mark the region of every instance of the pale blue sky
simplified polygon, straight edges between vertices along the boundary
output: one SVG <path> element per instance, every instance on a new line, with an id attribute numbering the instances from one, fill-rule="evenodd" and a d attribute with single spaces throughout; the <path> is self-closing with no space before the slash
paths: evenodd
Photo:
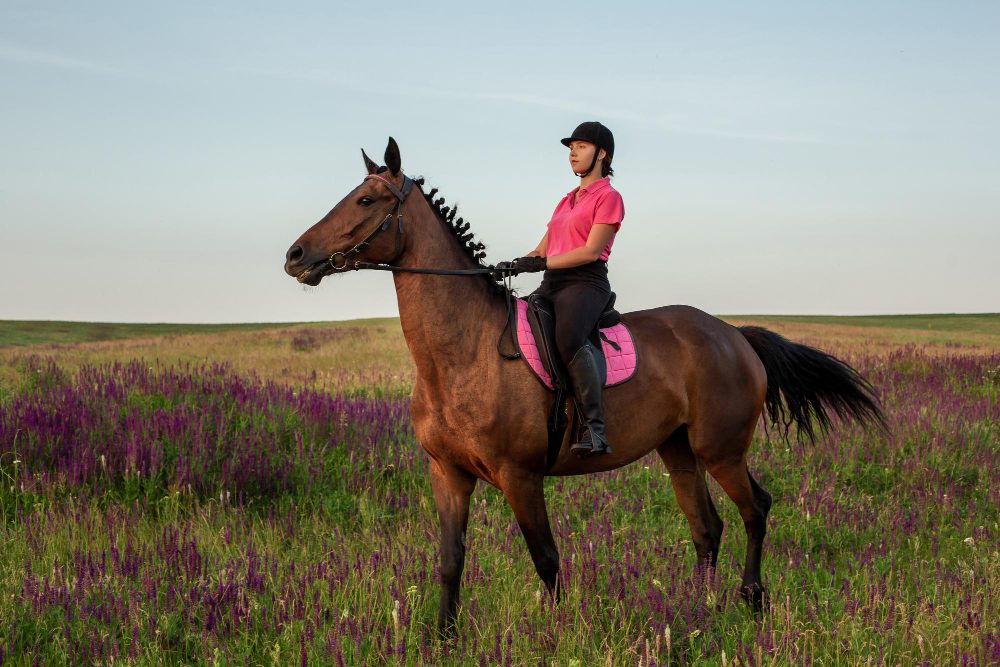
<path id="1" fill-rule="evenodd" d="M 0 2 L 0 318 L 189 322 L 329 320 L 397 314 L 392 280 L 384 273 L 345 275 L 306 290 L 282 272 L 283 255 L 295 238 L 359 183 L 364 173 L 359 147 L 380 160 L 389 134 L 397 138 L 407 174 L 426 176 L 472 225 L 494 263 L 534 249 L 559 198 L 577 184 L 559 140 L 583 120 L 601 120 L 616 134 L 615 183 L 627 211 L 610 259 L 610 279 L 622 311 L 684 302 L 714 313 L 871 313 L 1000 311 L 1000 8 L 996 2 L 907 2 L 523 3 L 312 3 L 286 7 L 262 3 Z M 525 293 L 539 283 L 538 274 L 516 279 Z"/>

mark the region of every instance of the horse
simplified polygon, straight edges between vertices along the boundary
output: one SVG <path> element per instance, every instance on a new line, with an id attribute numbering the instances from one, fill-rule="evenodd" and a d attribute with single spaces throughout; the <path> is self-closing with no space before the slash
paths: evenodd
<path id="1" fill-rule="evenodd" d="M 761 578 L 762 552 L 772 498 L 747 470 L 747 453 L 762 412 L 786 439 L 793 423 L 798 434 L 814 438 L 814 425 L 826 434 L 833 415 L 885 430 L 885 420 L 874 387 L 848 364 L 817 349 L 789 341 L 775 332 L 756 326 L 735 327 L 692 306 L 672 305 L 621 314 L 643 359 L 630 381 L 604 390 L 606 430 L 613 452 L 582 459 L 570 452 L 568 432 L 552 467 L 546 466 L 547 418 L 554 399 L 524 363 L 512 362 L 497 353 L 497 334 L 508 326 L 510 290 L 486 262 L 484 248 L 434 189 L 423 192 L 424 178 L 411 179 L 402 172 L 399 146 L 390 136 L 381 167 L 361 150 L 368 176 L 298 238 L 286 253 L 284 271 L 306 285 L 317 286 L 325 276 L 363 268 L 392 269 L 402 331 L 417 370 L 410 405 L 414 432 L 426 455 L 440 526 L 440 603 L 437 624 L 442 635 L 454 634 L 465 557 L 470 498 L 479 479 L 499 489 L 511 507 L 536 570 L 549 595 L 560 601 L 559 557 L 548 516 L 542 480 L 547 476 L 585 475 L 624 467 L 655 450 L 666 466 L 679 506 L 688 521 L 698 563 L 715 567 L 724 525 L 710 496 L 705 473 L 712 476 L 738 508 L 748 538 L 740 593 L 757 613 L 766 608 L 768 595 Z M 422 197 L 406 196 L 415 185 Z"/>

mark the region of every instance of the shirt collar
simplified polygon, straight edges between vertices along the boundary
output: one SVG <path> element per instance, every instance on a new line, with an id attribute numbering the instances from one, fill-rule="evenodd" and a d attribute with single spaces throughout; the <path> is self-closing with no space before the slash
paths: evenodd
<path id="1" fill-rule="evenodd" d="M 582 189 L 583 192 L 588 193 L 593 193 L 609 185 L 610 183 L 610 177 L 604 177 L 593 182 Z M 568 195 L 572 195 L 581 189 L 579 186 L 566 194 Z"/>

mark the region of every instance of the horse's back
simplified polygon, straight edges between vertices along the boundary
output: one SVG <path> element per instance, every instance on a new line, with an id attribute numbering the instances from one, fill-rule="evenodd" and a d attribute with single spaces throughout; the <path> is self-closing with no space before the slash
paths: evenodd
<path id="1" fill-rule="evenodd" d="M 654 308 L 623 313 L 622 320 L 634 335 L 640 338 L 643 344 L 659 339 L 671 340 L 680 345 L 686 345 L 718 353 L 724 353 L 726 344 L 733 345 L 736 340 L 745 340 L 736 328 L 722 320 L 699 309 L 688 305 L 668 305 Z M 747 343 L 746 349 L 752 350 Z"/>
<path id="2" fill-rule="evenodd" d="M 675 376 L 681 371 L 686 386 L 695 388 L 709 383 L 716 392 L 728 389 L 744 394 L 749 387 L 752 395 L 763 394 L 767 380 L 763 365 L 760 360 L 738 328 L 695 307 L 684 305 L 671 305 L 623 313 L 622 320 L 634 335 L 640 360 L 658 367 L 653 369 L 659 374 Z"/>

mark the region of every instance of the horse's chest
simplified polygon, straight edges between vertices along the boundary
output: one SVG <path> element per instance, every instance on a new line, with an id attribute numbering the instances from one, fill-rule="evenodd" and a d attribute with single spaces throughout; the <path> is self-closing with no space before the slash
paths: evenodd
<path id="1" fill-rule="evenodd" d="M 483 407 L 482 402 L 453 397 L 444 397 L 432 398 L 425 393 L 415 394 L 411 401 L 411 414 L 415 433 L 422 447 L 431 455 L 452 454 L 463 449 L 471 442 L 482 440 Z"/>

